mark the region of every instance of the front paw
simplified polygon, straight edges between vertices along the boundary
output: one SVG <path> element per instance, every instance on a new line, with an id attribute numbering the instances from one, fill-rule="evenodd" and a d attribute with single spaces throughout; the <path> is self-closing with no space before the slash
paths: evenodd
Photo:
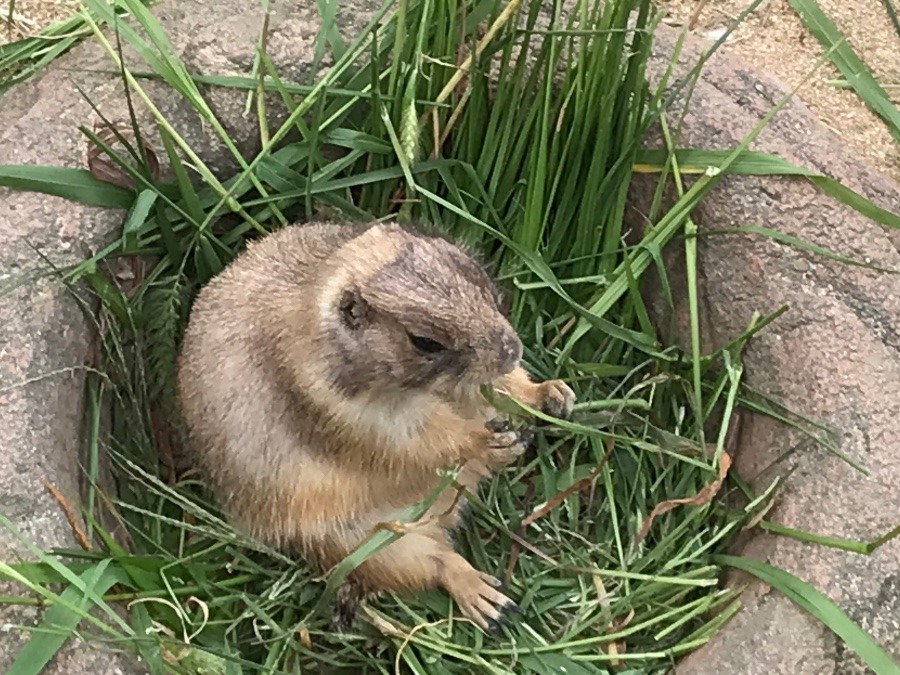
<path id="1" fill-rule="evenodd" d="M 507 420 L 495 418 L 485 424 L 489 434 L 487 440 L 487 448 L 489 463 L 494 466 L 503 466 L 512 462 L 523 454 L 533 439 L 534 433 L 529 428 L 513 429 Z"/>
<path id="2" fill-rule="evenodd" d="M 561 380 L 550 380 L 540 384 L 542 398 L 540 405 L 540 410 L 545 414 L 561 419 L 568 419 L 572 412 L 576 398 L 575 394 L 571 388 Z"/>

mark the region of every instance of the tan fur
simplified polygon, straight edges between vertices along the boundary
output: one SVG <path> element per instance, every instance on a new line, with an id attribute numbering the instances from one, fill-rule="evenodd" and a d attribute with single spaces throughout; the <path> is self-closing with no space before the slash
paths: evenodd
<path id="1" fill-rule="evenodd" d="M 493 384 L 497 392 L 566 416 L 575 397 L 562 381 L 534 383 L 516 360 L 522 346 L 498 308 L 484 273 L 450 243 L 416 235 L 391 224 L 359 229 L 346 225 L 318 223 L 284 228 L 252 245 L 197 295 L 179 358 L 178 393 L 194 456 L 233 522 L 261 541 L 298 549 L 325 570 L 352 551 L 378 522 L 393 520 L 401 509 L 427 496 L 439 481 L 438 470 L 463 464 L 458 479 L 469 489 L 524 450 L 514 432 L 490 430 L 484 424 L 495 414 L 477 391 L 481 384 Z M 447 531 L 459 522 L 454 490 L 446 490 L 422 523 L 364 562 L 350 577 L 367 592 L 410 591 L 443 586 L 475 623 L 486 628 L 511 602 L 496 589 L 496 580 L 475 570 L 454 549 Z M 450 346 L 435 357 L 421 352 L 407 335 L 423 333 Z"/>

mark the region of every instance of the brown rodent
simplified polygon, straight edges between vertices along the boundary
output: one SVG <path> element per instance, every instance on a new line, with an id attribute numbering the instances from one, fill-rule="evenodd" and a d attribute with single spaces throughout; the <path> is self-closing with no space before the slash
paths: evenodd
<path id="1" fill-rule="evenodd" d="M 396 519 L 398 511 L 426 497 L 440 482 L 438 471 L 462 464 L 457 480 L 472 491 L 489 473 L 518 457 L 527 442 L 522 434 L 496 423 L 494 411 L 480 392 L 482 384 L 559 418 L 569 415 L 576 396 L 561 380 L 533 383 L 520 365 L 522 343 L 499 308 L 496 289 L 482 267 L 452 243 L 390 223 L 360 227 L 330 222 L 288 226 L 254 243 L 202 289 L 194 303 L 179 358 L 177 382 L 181 411 L 194 457 L 235 526 L 268 544 L 295 549 L 326 570 L 350 553 L 379 523 Z M 362 595 L 444 587 L 468 618 L 484 629 L 495 628 L 505 609 L 516 607 L 499 589 L 498 579 L 479 572 L 455 550 L 449 534 L 460 518 L 452 485 L 440 496 L 427 515 L 396 540 L 363 562 L 348 578 L 344 600 L 350 604 Z"/>

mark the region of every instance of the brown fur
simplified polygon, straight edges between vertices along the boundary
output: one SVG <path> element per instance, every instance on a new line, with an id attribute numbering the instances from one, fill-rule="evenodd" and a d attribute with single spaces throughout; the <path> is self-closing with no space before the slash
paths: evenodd
<path id="1" fill-rule="evenodd" d="M 410 232 L 392 224 L 363 227 L 319 223 L 288 227 L 253 244 L 202 290 L 193 306 L 178 365 L 179 398 L 195 457 L 234 523 L 254 537 L 279 546 L 296 547 L 325 570 L 347 555 L 380 522 L 394 520 L 398 511 L 428 495 L 440 481 L 436 471 L 463 464 L 458 480 L 472 491 L 492 471 L 513 460 L 525 448 L 520 433 L 489 429 L 485 424 L 494 414 L 478 391 L 482 384 L 553 414 L 568 415 L 575 398 L 560 380 L 534 384 L 519 364 L 522 343 L 498 308 L 497 292 L 480 266 L 449 242 Z M 453 547 L 448 532 L 459 521 L 452 488 L 441 495 L 425 520 L 363 563 L 351 574 L 351 581 L 367 593 L 445 587 L 467 616 L 485 629 L 512 603 L 496 589 L 496 580 L 475 570 Z"/>

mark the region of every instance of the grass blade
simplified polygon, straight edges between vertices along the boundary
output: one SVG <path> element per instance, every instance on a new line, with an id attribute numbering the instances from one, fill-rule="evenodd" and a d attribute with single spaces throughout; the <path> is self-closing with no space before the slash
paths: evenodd
<path id="1" fill-rule="evenodd" d="M 848 265 L 857 266 L 882 272 L 892 274 L 900 273 L 900 269 L 887 269 L 871 263 L 846 256 L 830 249 L 768 227 L 755 225 L 746 225 L 731 229 L 711 229 L 695 236 L 712 236 L 743 233 L 760 235 L 769 238 L 782 244 Z"/>
<path id="2" fill-rule="evenodd" d="M 789 0 L 792 7 L 798 14 L 803 22 L 830 55 L 831 60 L 847 80 L 867 107 L 884 121 L 896 141 L 900 143 L 900 112 L 872 75 L 867 67 L 834 24 L 822 10 L 816 0 Z"/>
<path id="3" fill-rule="evenodd" d="M 900 230 L 900 215 L 879 207 L 862 195 L 830 177 L 815 171 L 796 165 L 777 155 L 765 152 L 744 150 L 724 171 L 723 173 L 762 176 L 801 176 L 807 179 L 824 193 L 884 226 Z M 709 150 L 682 148 L 674 150 L 681 174 L 703 174 L 711 167 L 719 167 L 732 151 L 728 150 Z M 640 151 L 634 169 L 635 173 L 662 173 L 667 159 L 667 151 L 663 149 L 645 149 Z"/>
<path id="4" fill-rule="evenodd" d="M 0 164 L 0 185 L 18 190 L 37 192 L 60 197 L 84 204 L 109 208 L 130 208 L 135 198 L 134 193 L 128 190 L 94 178 L 88 170 L 62 167 Z"/>
<path id="5" fill-rule="evenodd" d="M 900 665 L 868 634 L 864 631 L 833 602 L 816 588 L 784 570 L 777 568 L 766 563 L 748 558 L 725 555 L 713 556 L 717 562 L 749 573 L 781 592 L 806 611 L 822 622 L 845 642 L 851 649 L 857 653 L 876 675 L 900 675 Z"/>
<path id="6" fill-rule="evenodd" d="M 38 675 L 72 634 L 86 612 L 90 610 L 89 593 L 95 593 L 100 597 L 114 584 L 128 581 L 127 577 L 116 568 L 109 565 L 111 560 L 107 559 L 83 572 L 79 577 L 88 591 L 84 592 L 72 585 L 59 596 L 62 602 L 52 605 L 45 613 L 39 626 L 19 652 L 8 670 L 6 675 Z M 78 611 L 71 609 L 67 605 L 74 606 Z"/>

